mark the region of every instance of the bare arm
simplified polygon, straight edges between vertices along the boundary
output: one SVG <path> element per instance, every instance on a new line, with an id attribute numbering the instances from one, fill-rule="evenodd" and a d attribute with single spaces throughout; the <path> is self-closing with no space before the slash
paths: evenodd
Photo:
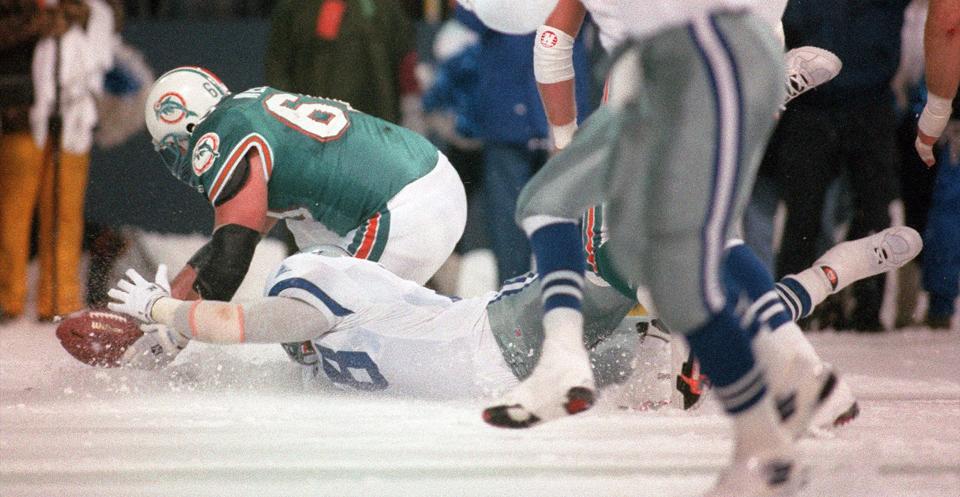
<path id="1" fill-rule="evenodd" d="M 929 92 L 951 100 L 955 97 L 960 81 L 960 0 L 931 0 L 924 35 L 925 57 L 925 75 Z"/>
<path id="2" fill-rule="evenodd" d="M 560 0 L 542 27 L 538 30 L 534 48 L 534 63 L 538 89 L 541 97 L 556 149 L 562 149 L 568 144 L 576 127 L 577 112 L 575 94 L 575 80 L 572 73 L 568 79 L 562 76 L 557 79 L 557 65 L 572 67 L 572 43 L 569 51 L 558 53 L 557 49 L 564 46 L 562 42 L 556 38 L 558 34 L 570 39 L 575 38 L 579 32 L 585 17 L 585 9 L 579 0 Z"/>
<path id="3" fill-rule="evenodd" d="M 196 252 L 171 283 L 172 296 L 179 299 L 191 300 L 203 297 L 209 299 L 230 300 L 241 283 L 260 237 L 274 225 L 276 221 L 267 217 L 267 184 L 262 172 L 262 160 L 256 150 L 251 150 L 247 155 L 242 170 L 238 172 L 237 177 L 243 176 L 242 183 L 227 186 L 231 189 L 220 195 L 225 200 L 215 207 L 215 226 L 213 239 Z"/>
<path id="4" fill-rule="evenodd" d="M 928 91 L 928 100 L 918 124 L 918 135 L 915 143 L 918 153 L 928 166 L 932 166 L 935 162 L 931 148 L 943 132 L 952 111 L 952 102 L 960 85 L 960 0 L 931 0 L 924 32 L 925 56 L 925 73 Z"/>

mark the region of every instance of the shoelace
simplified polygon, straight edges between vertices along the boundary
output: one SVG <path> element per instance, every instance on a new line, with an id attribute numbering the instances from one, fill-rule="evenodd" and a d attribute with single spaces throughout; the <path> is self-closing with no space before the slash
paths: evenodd
<path id="1" fill-rule="evenodd" d="M 887 250 L 882 246 L 874 247 L 874 251 L 878 259 L 878 265 L 886 265 L 888 261 L 889 256 Z"/>
<path id="2" fill-rule="evenodd" d="M 787 97 L 785 103 L 790 101 L 806 91 L 810 88 L 810 83 L 804 76 L 802 73 L 794 69 L 792 69 L 788 75 L 788 79 L 786 83 Z"/>

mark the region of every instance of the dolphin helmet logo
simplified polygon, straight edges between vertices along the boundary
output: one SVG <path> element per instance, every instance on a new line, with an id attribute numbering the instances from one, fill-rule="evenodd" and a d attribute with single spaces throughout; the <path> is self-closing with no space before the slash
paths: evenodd
<path id="1" fill-rule="evenodd" d="M 196 117 L 196 113 L 187 109 L 184 98 L 176 92 L 169 92 L 162 95 L 156 102 L 153 107 L 157 118 L 161 121 L 168 124 L 175 124 L 181 121 L 187 117 Z"/>
<path id="2" fill-rule="evenodd" d="M 210 132 L 200 137 L 197 141 L 192 154 L 192 161 L 193 170 L 196 176 L 200 176 L 208 170 L 220 155 L 218 150 L 220 142 L 220 138 L 216 133 Z"/>

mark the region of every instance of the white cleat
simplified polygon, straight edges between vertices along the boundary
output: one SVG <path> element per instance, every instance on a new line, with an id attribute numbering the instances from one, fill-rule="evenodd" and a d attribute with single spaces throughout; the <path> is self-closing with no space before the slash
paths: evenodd
<path id="1" fill-rule="evenodd" d="M 552 344 L 551 340 L 546 340 L 539 363 L 531 375 L 510 391 L 495 405 L 484 410 L 483 415 L 484 421 L 494 426 L 506 428 L 526 428 L 545 421 L 579 413 L 593 407 L 596 390 L 587 352 L 582 346 L 578 348 L 567 348 Z"/>
<path id="2" fill-rule="evenodd" d="M 815 413 L 810 424 L 813 429 L 829 429 L 842 427 L 854 419 L 859 416 L 860 410 L 857 400 L 850 387 L 842 378 L 838 378 L 838 381 L 831 395 L 826 399 Z"/>
<path id="3" fill-rule="evenodd" d="M 923 246 L 922 238 L 916 230 L 905 226 L 898 226 L 886 229 L 866 239 L 872 241 L 871 248 L 877 259 L 877 267 L 884 271 L 900 268 L 919 254 Z"/>
<path id="4" fill-rule="evenodd" d="M 785 55 L 785 61 L 787 69 L 786 89 L 787 93 L 783 106 L 798 96 L 831 80 L 838 75 L 842 67 L 842 63 L 838 57 L 830 51 L 816 47 L 806 46 L 790 50 Z"/>
<path id="5" fill-rule="evenodd" d="M 849 387 L 829 363 L 814 364 L 808 359 L 797 356 L 785 368 L 781 369 L 777 378 L 770 374 L 769 383 L 775 405 L 781 419 L 782 426 L 796 439 L 804 435 L 812 425 L 818 428 L 839 426 L 847 423 L 859 415 L 859 406 Z"/>
<path id="6" fill-rule="evenodd" d="M 706 493 L 704 497 L 785 497 L 795 495 L 802 486 L 802 478 L 798 471 L 799 467 L 791 453 L 780 451 L 735 459 L 731 465 L 723 471 L 712 489 Z"/>
<path id="7" fill-rule="evenodd" d="M 829 365 L 824 363 L 815 366 L 806 360 L 798 358 L 783 371 L 783 376 L 769 382 L 783 427 L 796 439 L 802 436 L 813 421 L 814 417 L 833 395 L 840 379 Z"/>
<path id="8" fill-rule="evenodd" d="M 922 249 L 923 243 L 920 234 L 911 228 L 904 226 L 896 226 L 867 237 L 838 244 L 829 250 L 814 263 L 813 267 L 819 268 L 834 293 L 859 280 L 900 268 L 917 256 Z"/>

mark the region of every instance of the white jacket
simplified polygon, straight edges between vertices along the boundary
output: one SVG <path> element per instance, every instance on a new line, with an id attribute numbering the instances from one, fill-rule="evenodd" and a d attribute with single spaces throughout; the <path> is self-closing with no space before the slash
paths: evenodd
<path id="1" fill-rule="evenodd" d="M 90 8 L 90 16 L 86 30 L 74 25 L 60 38 L 60 106 L 63 119 L 62 144 L 64 150 L 76 154 L 87 153 L 92 145 L 93 129 L 97 123 L 96 98 L 102 94 L 104 75 L 113 64 L 113 48 L 115 44 L 113 12 L 103 0 L 86 0 Z M 57 57 L 56 38 L 46 38 L 37 43 L 32 62 L 32 74 L 34 86 L 34 103 L 30 111 L 31 130 L 35 143 L 41 148 L 46 144 L 49 118 L 55 106 L 54 63 Z"/>

